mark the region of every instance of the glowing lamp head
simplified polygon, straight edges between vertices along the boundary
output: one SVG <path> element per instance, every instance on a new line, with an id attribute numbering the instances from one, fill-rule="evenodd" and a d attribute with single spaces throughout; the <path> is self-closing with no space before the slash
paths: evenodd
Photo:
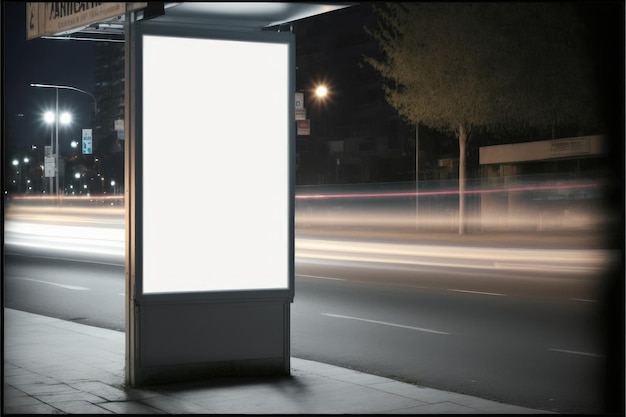
<path id="1" fill-rule="evenodd" d="M 70 114 L 66 112 L 65 112 L 60 115 L 60 123 L 66 125 L 70 123 L 72 118 Z"/>
<path id="2" fill-rule="evenodd" d="M 318 98 L 323 98 L 327 96 L 328 92 L 327 86 L 321 85 L 316 88 L 315 93 Z"/>
<path id="3" fill-rule="evenodd" d="M 55 115 L 54 117 L 54 112 L 50 111 L 46 111 L 44 115 L 44 121 L 49 124 L 52 124 L 54 121 Z"/>

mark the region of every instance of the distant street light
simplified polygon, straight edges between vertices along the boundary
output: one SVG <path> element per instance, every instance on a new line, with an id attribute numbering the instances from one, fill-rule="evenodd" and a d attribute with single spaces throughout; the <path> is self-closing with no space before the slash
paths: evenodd
<path id="1" fill-rule="evenodd" d="M 17 191 L 19 194 L 20 179 L 19 162 L 16 158 L 12 161 L 12 165 L 16 167 L 16 176 L 18 177 L 17 184 Z"/>
<path id="2" fill-rule="evenodd" d="M 19 194 L 21 187 L 22 170 L 20 166 L 20 162 L 17 158 L 12 161 L 12 165 L 15 166 L 16 170 L 17 182 L 17 191 Z M 24 157 L 22 161 L 23 161 L 24 164 L 28 164 L 31 160 L 27 157 Z M 28 178 L 26 178 L 26 181 L 29 182 Z"/>
<path id="3" fill-rule="evenodd" d="M 57 118 L 54 111 L 46 111 L 44 114 L 44 120 L 47 124 L 51 124 L 55 123 L 57 134 L 57 143 L 56 147 L 58 147 L 58 124 L 55 122 Z M 68 112 L 63 112 L 60 116 L 59 122 L 64 125 L 70 124 L 71 120 L 71 116 Z M 53 177 L 51 176 L 49 180 L 50 195 L 54 194 L 53 193 Z M 57 170 L 56 166 L 58 166 L 58 154 L 55 159 L 55 178 L 57 175 Z M 50 148 L 53 149 L 53 131 L 51 128 L 51 135 Z M 56 113 L 58 113 L 58 96 L 57 99 L 57 109 Z M 58 191 L 58 179 L 57 181 L 57 193 Z"/>
<path id="4" fill-rule="evenodd" d="M 60 123 L 66 125 L 70 123 L 71 123 L 71 116 L 69 113 L 65 112 L 60 115 Z"/>
<path id="5" fill-rule="evenodd" d="M 327 96 L 328 92 L 327 86 L 321 85 L 317 87 L 315 91 L 316 96 L 320 98 L 324 98 Z"/>
<path id="6" fill-rule="evenodd" d="M 54 112 L 50 111 L 47 111 L 44 115 L 44 119 L 46 123 L 51 124 L 55 121 Z M 51 146 L 53 145 L 51 141 Z"/>
<path id="7" fill-rule="evenodd" d="M 93 98 L 94 102 L 94 117 L 97 113 L 97 101 L 94 95 L 88 92 L 78 88 L 70 86 L 33 83 L 31 82 L 30 87 L 49 88 L 54 88 L 56 93 L 56 101 L 54 117 L 54 121 L 56 126 L 55 153 L 55 166 L 56 188 L 57 197 L 59 194 L 59 156 L 58 133 L 59 122 L 66 124 L 71 122 L 71 116 L 67 113 L 63 113 L 59 119 L 58 98 L 58 89 L 64 89 L 71 90 L 86 94 Z M 50 121 L 50 116 L 46 114 L 45 119 Z"/>
<path id="8" fill-rule="evenodd" d="M 312 87 L 307 90 L 310 98 L 311 98 L 310 103 L 313 106 L 319 108 L 324 107 L 330 99 L 331 93 L 329 89 L 325 84 L 321 83 L 315 83 Z M 311 119 L 310 123 L 313 124 L 313 114 L 311 114 L 310 119 Z M 319 127 L 323 125 L 322 123 L 319 123 Z M 322 129 L 315 129 L 318 131 L 322 131 Z M 320 121 L 317 119 L 316 124 Z"/>

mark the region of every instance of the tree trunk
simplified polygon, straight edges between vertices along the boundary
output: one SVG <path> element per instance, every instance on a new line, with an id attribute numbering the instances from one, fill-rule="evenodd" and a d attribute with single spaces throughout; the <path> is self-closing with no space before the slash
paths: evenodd
<path id="1" fill-rule="evenodd" d="M 458 132 L 459 150 L 459 212 L 458 217 L 459 235 L 463 235 L 465 232 L 465 193 L 466 171 L 466 155 L 467 133 L 464 125 L 460 123 Z"/>
<path id="2" fill-rule="evenodd" d="M 419 178 L 418 174 L 419 170 L 419 150 L 418 152 L 419 144 L 419 122 L 416 123 L 415 144 L 415 230 L 418 231 L 419 229 Z"/>

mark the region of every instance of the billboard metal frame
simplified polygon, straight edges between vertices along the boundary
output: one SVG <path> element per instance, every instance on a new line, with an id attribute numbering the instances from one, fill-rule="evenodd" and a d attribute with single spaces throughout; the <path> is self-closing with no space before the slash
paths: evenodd
<path id="1" fill-rule="evenodd" d="M 288 109 L 289 113 L 284 117 L 289 126 L 288 151 L 289 165 L 288 191 L 289 195 L 288 217 L 288 235 L 289 246 L 285 248 L 288 252 L 289 265 L 288 270 L 288 289 L 244 290 L 196 292 L 183 292 L 172 294 L 143 294 L 143 242 L 139 238 L 136 249 L 137 262 L 136 269 L 137 284 L 135 297 L 138 303 L 158 302 L 175 299 L 182 302 L 213 301 L 226 300 L 286 299 L 292 302 L 294 293 L 294 207 L 295 179 L 293 174 L 295 170 L 295 130 L 292 122 L 295 118 L 295 79 L 288 80 L 289 87 L 288 96 L 284 99 L 289 102 Z M 148 21 L 139 23 L 135 48 L 137 59 L 135 67 L 135 104 L 137 115 L 135 122 L 136 159 L 136 184 L 143 184 L 143 131 L 142 126 L 143 108 L 142 97 L 143 85 L 141 76 L 143 69 L 142 55 L 143 35 L 149 35 L 238 41 L 287 44 L 289 48 L 290 67 L 295 69 L 295 42 L 293 34 L 286 32 L 209 30 L 205 28 L 186 25 L 161 24 Z M 143 213 L 143 190 L 140 185 L 135 191 L 135 205 L 137 213 Z M 135 218 L 136 235 L 143 236 L 143 219 L 140 215 Z M 295 70 L 288 73 L 294 78 Z"/>
<path id="2" fill-rule="evenodd" d="M 189 377 L 195 372 L 200 377 L 215 374 L 258 374 L 277 373 L 289 374 L 290 366 L 290 319 L 289 306 L 294 296 L 294 220 L 295 154 L 295 38 L 291 32 L 282 32 L 214 29 L 197 23 L 143 21 L 135 22 L 130 17 L 126 37 L 126 156 L 125 160 L 126 178 L 126 258 L 127 330 L 126 381 L 132 386 L 155 382 L 173 381 Z M 227 290 L 159 293 L 143 293 L 143 286 L 143 223 L 142 214 L 144 209 L 143 182 L 143 127 L 142 65 L 143 39 L 144 35 L 284 44 L 288 46 L 288 89 L 285 99 L 288 104 L 284 122 L 288 124 L 287 147 L 288 169 L 286 185 L 288 196 L 288 219 L 288 238 L 286 247 L 288 263 L 288 288 Z M 195 363 L 172 365 L 176 353 L 154 350 L 161 335 L 154 336 L 155 318 L 170 317 L 171 311 L 180 315 L 178 321 L 190 319 L 186 316 L 192 311 L 207 318 L 202 329 L 222 326 L 223 322 L 239 328 L 238 338 L 246 337 L 249 332 L 251 340 L 258 340 L 265 328 L 269 334 L 274 334 L 274 341 L 262 342 L 258 355 L 247 347 L 238 352 L 238 345 L 230 346 L 227 341 L 215 351 L 234 350 L 232 358 L 222 358 L 202 357 L 202 352 L 188 351 L 188 346 L 181 348 L 185 355 L 198 358 Z M 248 327 L 248 322 L 259 319 L 259 332 Z M 195 334 L 192 329 L 181 337 L 194 338 Z M 169 330 L 176 329 L 173 318 Z M 220 317 L 221 321 L 216 324 L 215 317 Z M 210 343 L 216 343 L 214 336 Z M 194 323 L 186 323 L 192 328 Z"/>

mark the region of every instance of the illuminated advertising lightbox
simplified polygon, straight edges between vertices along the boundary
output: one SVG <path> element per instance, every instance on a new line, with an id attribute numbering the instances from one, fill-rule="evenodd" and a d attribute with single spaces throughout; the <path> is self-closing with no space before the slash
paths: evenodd
<path id="1" fill-rule="evenodd" d="M 293 125 L 293 114 L 292 41 L 260 41 L 239 35 L 235 38 L 218 38 L 184 37 L 143 34 L 141 58 L 141 126 L 139 135 L 142 179 L 140 217 L 142 238 L 142 294 L 258 290 L 284 290 L 290 287 L 293 230 L 292 211 L 291 141 Z"/>

